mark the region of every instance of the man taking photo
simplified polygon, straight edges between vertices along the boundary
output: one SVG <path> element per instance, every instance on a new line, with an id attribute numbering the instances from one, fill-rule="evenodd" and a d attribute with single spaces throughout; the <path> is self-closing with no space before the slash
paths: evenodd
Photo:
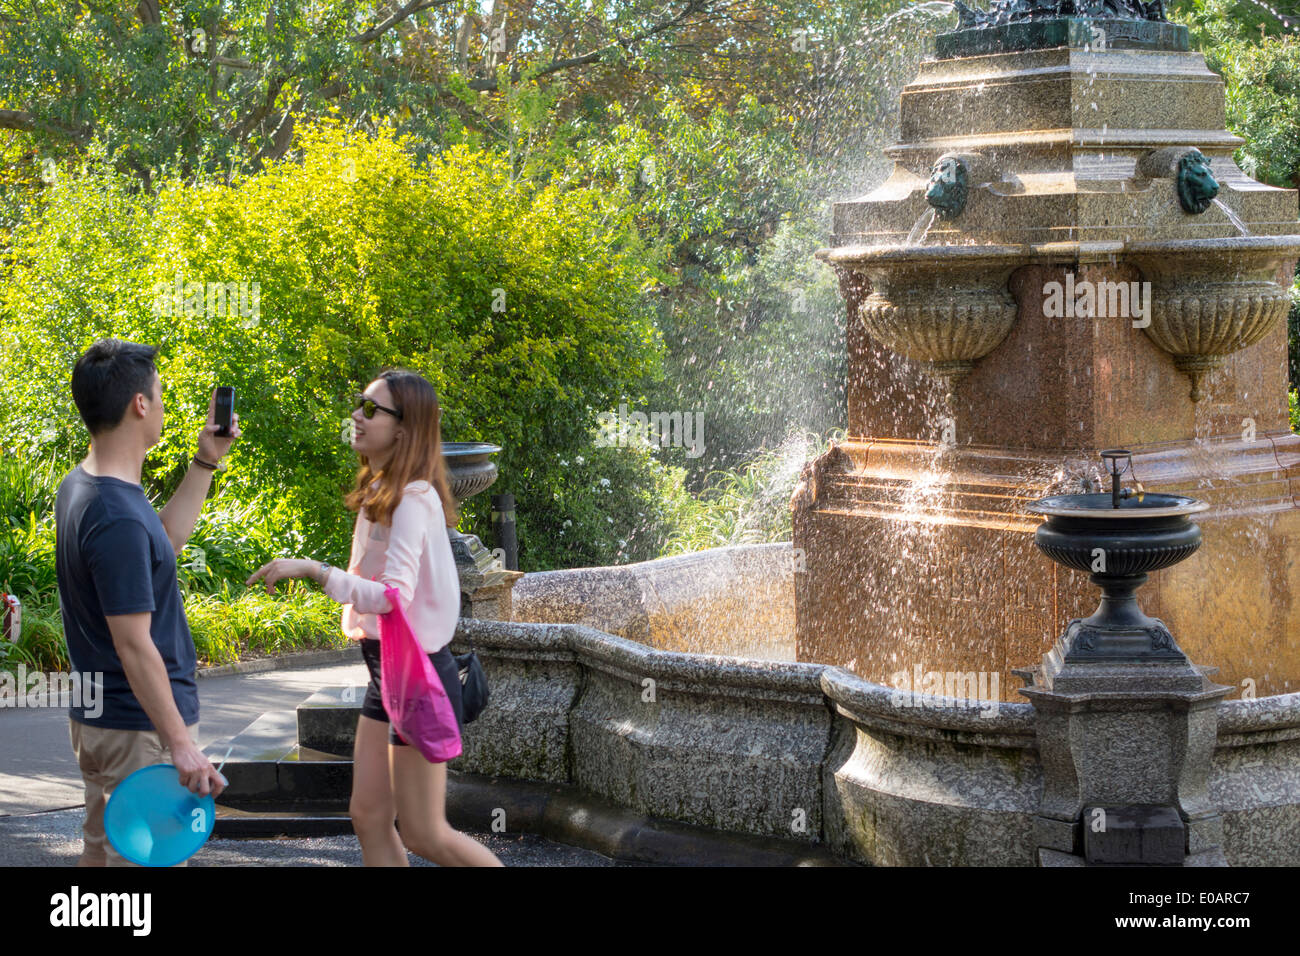
<path id="1" fill-rule="evenodd" d="M 73 398 L 90 434 L 90 452 L 62 481 L 56 497 L 57 573 L 61 610 L 72 669 L 85 680 L 102 674 L 102 712 L 92 717 L 85 708 L 70 708 L 70 738 L 85 782 L 84 848 L 78 866 L 129 865 L 105 839 L 103 816 L 111 792 L 128 774 L 152 764 L 171 763 L 179 769 L 181 782 L 195 794 L 219 796 L 225 782 L 197 746 L 198 708 L 195 653 L 177 581 L 177 558 L 193 530 L 217 465 L 240 433 L 235 415 L 229 437 L 220 437 L 215 422 L 215 390 L 197 452 L 183 480 L 161 512 L 155 512 L 141 485 L 142 466 L 149 449 L 160 440 L 164 416 L 161 381 L 155 365 L 156 348 L 106 338 L 94 344 L 76 363 L 72 377 Z"/>

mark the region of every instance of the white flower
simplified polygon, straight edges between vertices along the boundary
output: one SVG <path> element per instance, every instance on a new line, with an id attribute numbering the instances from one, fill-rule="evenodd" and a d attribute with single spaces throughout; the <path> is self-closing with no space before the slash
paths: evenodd
<path id="1" fill-rule="evenodd" d="M 572 525 L 571 519 L 566 519 L 563 523 L 562 527 L 566 528 Z"/>
<path id="2" fill-rule="evenodd" d="M 585 464 L 585 459 L 580 455 L 575 457 L 575 462 L 579 465 Z"/>
<path id="3" fill-rule="evenodd" d="M 561 459 L 560 464 L 563 466 L 567 467 L 569 463 L 567 460 Z"/>
<path id="4" fill-rule="evenodd" d="M 600 485 L 607 488 L 610 484 L 610 480 L 607 478 L 600 478 L 599 481 Z"/>
<path id="5" fill-rule="evenodd" d="M 613 520 L 611 516 L 607 516 L 607 522 L 609 523 L 613 523 Z"/>

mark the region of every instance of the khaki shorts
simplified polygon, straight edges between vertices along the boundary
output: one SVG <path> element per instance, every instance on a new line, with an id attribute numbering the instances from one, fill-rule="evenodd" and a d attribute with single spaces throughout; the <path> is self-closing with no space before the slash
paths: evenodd
<path id="1" fill-rule="evenodd" d="M 170 762 L 170 754 L 156 731 L 136 731 L 95 727 L 70 719 L 70 738 L 85 784 L 86 819 L 83 825 L 84 847 L 82 860 L 89 865 L 128 866 L 135 865 L 121 857 L 106 838 L 103 819 L 108 800 L 116 786 L 131 773 L 148 766 Z M 198 722 L 187 727 L 193 743 L 198 744 Z"/>

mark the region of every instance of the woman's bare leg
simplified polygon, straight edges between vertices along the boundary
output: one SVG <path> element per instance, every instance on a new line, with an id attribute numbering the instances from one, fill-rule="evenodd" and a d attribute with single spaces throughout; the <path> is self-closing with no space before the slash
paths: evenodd
<path id="1" fill-rule="evenodd" d="M 407 849 L 441 866 L 502 866 L 501 861 L 489 850 L 471 837 L 452 828 L 445 818 L 445 800 L 447 771 L 445 763 L 429 763 L 415 747 L 407 746 L 390 746 L 394 798 L 400 827 L 400 839 Z"/>
<path id="2" fill-rule="evenodd" d="M 349 811 L 361 846 L 364 866 L 409 866 L 409 860 L 394 825 L 397 812 L 390 779 L 388 723 L 360 715 L 355 739 L 352 788 Z"/>

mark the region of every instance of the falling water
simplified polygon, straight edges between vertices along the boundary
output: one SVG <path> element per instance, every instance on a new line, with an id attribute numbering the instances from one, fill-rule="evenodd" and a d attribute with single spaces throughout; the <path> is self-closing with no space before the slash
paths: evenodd
<path id="1" fill-rule="evenodd" d="M 936 211 L 933 207 L 920 216 L 910 231 L 906 241 L 906 246 L 918 246 L 923 245 L 929 230 L 936 216 Z"/>
<path id="2" fill-rule="evenodd" d="M 1242 219 L 1228 206 L 1216 197 L 1213 202 L 1228 218 L 1238 231 L 1239 235 L 1251 235 L 1250 230 Z"/>

